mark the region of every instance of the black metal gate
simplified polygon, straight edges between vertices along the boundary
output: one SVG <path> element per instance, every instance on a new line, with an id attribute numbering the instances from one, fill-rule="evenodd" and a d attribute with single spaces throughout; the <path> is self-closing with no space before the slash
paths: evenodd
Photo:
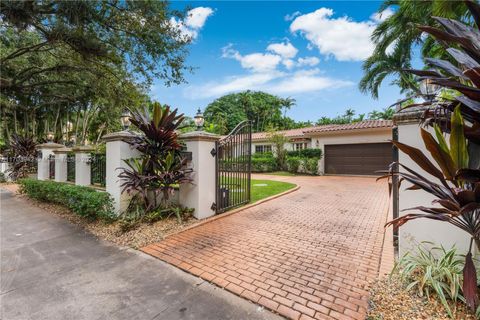
<path id="1" fill-rule="evenodd" d="M 48 159 L 49 161 L 49 179 L 55 179 L 55 155 L 50 154 Z"/>
<path id="2" fill-rule="evenodd" d="M 243 121 L 235 127 L 229 135 L 216 142 L 215 149 L 211 151 L 216 158 L 216 201 L 212 207 L 217 213 L 221 213 L 244 204 L 250 202 L 251 162 L 251 140 L 252 130 L 250 121 Z"/>

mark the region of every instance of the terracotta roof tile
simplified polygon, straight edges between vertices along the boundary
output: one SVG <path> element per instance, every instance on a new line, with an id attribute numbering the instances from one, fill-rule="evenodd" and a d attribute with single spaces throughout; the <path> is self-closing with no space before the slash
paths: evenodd
<path id="1" fill-rule="evenodd" d="M 389 128 L 393 127 L 393 122 L 390 120 L 366 120 L 362 121 L 348 124 L 336 124 L 316 126 L 306 128 L 302 128 L 289 130 L 278 131 L 278 133 L 281 133 L 290 138 L 299 138 L 303 137 L 307 133 L 312 133 L 329 132 L 351 130 L 363 129 L 382 128 Z M 264 140 L 268 139 L 268 132 L 257 132 L 252 134 L 252 140 Z"/>
<path id="2" fill-rule="evenodd" d="M 370 129 L 375 128 L 389 128 L 393 127 L 393 120 L 365 120 L 363 121 L 348 124 L 334 125 L 319 126 L 307 128 L 304 129 L 304 133 L 321 132 L 342 131 L 345 130 Z"/>

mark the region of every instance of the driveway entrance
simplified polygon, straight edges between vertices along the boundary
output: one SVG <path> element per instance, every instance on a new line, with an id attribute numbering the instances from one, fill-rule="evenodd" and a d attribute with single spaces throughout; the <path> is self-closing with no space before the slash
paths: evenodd
<path id="1" fill-rule="evenodd" d="M 377 277 L 382 249 L 384 230 L 389 205 L 387 184 L 368 177 L 289 177 L 257 176 L 262 179 L 271 179 L 293 182 L 301 186 L 298 191 L 169 237 L 163 242 L 143 248 L 143 251 L 213 283 L 292 319 L 364 319 L 367 307 L 368 283 Z"/>

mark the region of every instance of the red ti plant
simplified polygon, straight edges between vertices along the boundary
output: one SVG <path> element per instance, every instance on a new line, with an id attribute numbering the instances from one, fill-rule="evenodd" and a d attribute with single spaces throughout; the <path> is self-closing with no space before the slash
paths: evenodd
<path id="1" fill-rule="evenodd" d="M 140 199 L 145 213 L 157 209 L 161 203 L 156 202 L 159 193 L 163 194 L 162 201 L 166 204 L 175 185 L 191 182 L 190 174 L 192 170 L 185 167 L 185 159 L 180 155 L 181 146 L 177 140 L 177 130 L 184 119 L 183 115 L 177 115 L 177 110 L 170 111 L 169 106 L 163 107 L 155 103 L 153 110 L 153 118 L 146 109 L 144 112 L 132 111 L 131 123 L 142 133 L 127 142 L 134 148 L 143 153 L 139 159 L 130 159 L 126 161 L 128 168 L 123 168 L 119 176 L 122 182 L 122 191 L 136 195 L 136 199 Z"/>
<path id="2" fill-rule="evenodd" d="M 419 167 L 432 176 L 433 180 L 414 170 L 399 163 L 395 163 L 390 166 L 389 176 L 397 176 L 413 185 L 407 189 L 414 190 L 422 189 L 436 197 L 431 206 L 421 206 L 405 210 L 419 210 L 421 213 L 409 213 L 389 222 L 387 225 L 400 226 L 412 220 L 423 218 L 447 222 L 468 233 L 472 237 L 466 259 L 463 274 L 463 294 L 467 304 L 473 311 L 479 304 L 476 272 L 471 253 L 473 242 L 480 248 L 480 40 L 480 6 L 472 1 L 466 1 L 477 27 L 469 26 L 451 19 L 435 18 L 443 29 L 427 26 L 419 26 L 421 30 L 434 36 L 450 55 L 455 64 L 449 61 L 427 58 L 426 62 L 433 69 L 425 70 L 409 70 L 414 74 L 442 87 L 453 90 L 455 94 L 453 98 L 434 105 L 427 108 L 424 118 L 426 124 L 434 127 L 435 137 L 426 130 L 421 129 L 421 135 L 426 148 L 436 163 L 431 162 L 421 150 L 398 142 L 393 142 L 398 149 L 408 155 Z M 446 140 L 445 134 L 449 134 L 449 144 Z"/>

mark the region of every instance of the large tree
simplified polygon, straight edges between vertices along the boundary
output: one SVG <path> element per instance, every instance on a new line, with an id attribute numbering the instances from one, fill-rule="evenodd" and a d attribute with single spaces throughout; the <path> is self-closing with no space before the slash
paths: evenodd
<path id="1" fill-rule="evenodd" d="M 232 130 L 237 124 L 244 120 L 251 120 L 254 132 L 265 131 L 269 128 L 284 129 L 284 125 L 282 113 L 282 108 L 288 108 L 295 102 L 289 98 L 287 100 L 264 92 L 256 91 L 244 91 L 246 92 L 235 93 L 226 95 L 217 99 L 208 105 L 204 113 L 207 123 L 211 123 L 215 124 L 213 131 L 222 134 L 226 134 Z"/>
<path id="2" fill-rule="evenodd" d="M 183 14 L 170 10 L 166 1 L 59 1 L 48 0 L 44 1 L 0 1 L 0 17 L 2 24 L 0 31 L 0 82 L 1 88 L 0 103 L 2 118 L 2 134 L 8 137 L 11 132 L 26 130 L 34 134 L 52 131 L 61 137 L 67 124 L 72 122 L 75 127 L 74 131 L 83 141 L 88 137 L 94 140 L 104 131 L 110 120 L 118 115 L 125 106 L 134 106 L 145 100 L 144 88 L 155 78 L 163 79 L 167 85 L 182 82 L 185 65 L 186 46 L 190 41 L 172 21 L 181 18 Z"/>

